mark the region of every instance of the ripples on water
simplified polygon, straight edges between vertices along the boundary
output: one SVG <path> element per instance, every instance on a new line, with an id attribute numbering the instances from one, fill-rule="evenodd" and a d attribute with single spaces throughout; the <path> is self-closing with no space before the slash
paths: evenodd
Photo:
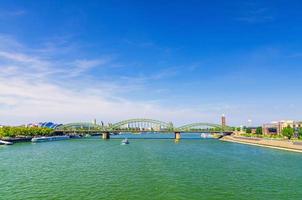
<path id="1" fill-rule="evenodd" d="M 110 199 L 191 199 L 301 199 L 302 175 L 301 171 L 302 161 L 302 154 L 223 142 L 211 139 L 183 140 L 177 143 L 170 139 L 150 139 L 146 140 L 130 139 L 130 145 L 120 145 L 121 139 L 112 139 L 107 142 L 95 137 L 87 139 L 81 139 L 33 144 L 29 143 L 18 144 L 6 147 L 0 147 L 0 199 Z"/>

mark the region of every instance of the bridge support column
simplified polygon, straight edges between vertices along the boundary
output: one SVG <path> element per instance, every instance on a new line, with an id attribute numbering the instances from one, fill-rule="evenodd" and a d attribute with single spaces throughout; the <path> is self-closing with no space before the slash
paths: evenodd
<path id="1" fill-rule="evenodd" d="M 102 135 L 102 139 L 107 140 L 105 139 L 110 139 L 110 133 L 108 132 L 103 132 Z"/>
<path id="2" fill-rule="evenodd" d="M 180 132 L 175 132 L 175 136 L 174 139 L 176 140 L 180 140 L 181 139 L 181 135 Z"/>

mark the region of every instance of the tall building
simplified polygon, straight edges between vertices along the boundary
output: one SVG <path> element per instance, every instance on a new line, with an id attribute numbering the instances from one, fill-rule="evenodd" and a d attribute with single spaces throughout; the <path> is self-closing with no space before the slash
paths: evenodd
<path id="1" fill-rule="evenodd" d="M 221 118 L 221 123 L 222 127 L 225 127 L 226 125 L 226 118 L 224 114 L 223 114 Z"/>

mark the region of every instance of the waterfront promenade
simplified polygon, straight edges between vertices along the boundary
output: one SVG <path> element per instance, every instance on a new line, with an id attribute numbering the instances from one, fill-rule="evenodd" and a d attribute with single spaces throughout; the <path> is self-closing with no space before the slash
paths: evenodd
<path id="1" fill-rule="evenodd" d="M 300 141 L 291 140 L 279 139 L 258 138 L 254 137 L 234 136 L 233 136 L 225 136 L 219 140 L 222 140 L 220 141 L 232 142 L 250 145 L 259 146 L 264 147 L 277 149 L 291 151 L 298 152 L 302 153 L 302 142 Z"/>

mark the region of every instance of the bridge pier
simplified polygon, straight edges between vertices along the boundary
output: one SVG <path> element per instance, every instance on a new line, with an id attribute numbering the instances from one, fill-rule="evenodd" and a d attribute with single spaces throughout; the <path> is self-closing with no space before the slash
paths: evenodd
<path id="1" fill-rule="evenodd" d="M 102 139 L 107 140 L 105 139 L 110 139 L 110 133 L 108 132 L 103 132 L 102 135 Z"/>
<path id="2" fill-rule="evenodd" d="M 180 140 L 181 139 L 181 135 L 180 132 L 176 132 L 174 133 L 175 135 L 174 139 L 176 140 Z"/>

